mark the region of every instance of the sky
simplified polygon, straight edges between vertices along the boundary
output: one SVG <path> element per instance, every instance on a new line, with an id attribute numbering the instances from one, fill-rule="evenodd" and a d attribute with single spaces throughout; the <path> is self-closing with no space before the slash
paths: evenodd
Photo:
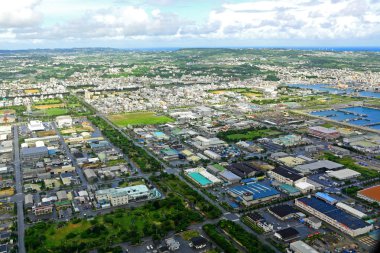
<path id="1" fill-rule="evenodd" d="M 61 48 L 84 47 L 145 48 L 190 47 L 380 47 L 380 0 L 258 0 L 254 1 L 242 0 L 0 0 L 0 49 Z"/>

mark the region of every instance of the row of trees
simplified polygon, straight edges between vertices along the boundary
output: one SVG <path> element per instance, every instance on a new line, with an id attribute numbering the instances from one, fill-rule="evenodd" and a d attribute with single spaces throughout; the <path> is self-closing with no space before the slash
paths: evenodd
<path id="1" fill-rule="evenodd" d="M 250 233 L 245 230 L 239 225 L 231 221 L 227 220 L 220 220 L 218 224 L 219 227 L 225 231 L 246 248 L 249 253 L 270 253 L 274 252 L 270 247 L 264 244 L 254 235 Z"/>
<path id="2" fill-rule="evenodd" d="M 139 166 L 142 171 L 147 172 L 154 172 L 162 170 L 162 165 L 156 160 L 151 157 L 144 149 L 137 146 L 131 141 L 120 133 L 120 132 L 110 125 L 103 119 L 97 116 L 89 116 L 88 119 L 101 130 L 101 131 L 113 144 L 119 148 L 134 162 Z"/>

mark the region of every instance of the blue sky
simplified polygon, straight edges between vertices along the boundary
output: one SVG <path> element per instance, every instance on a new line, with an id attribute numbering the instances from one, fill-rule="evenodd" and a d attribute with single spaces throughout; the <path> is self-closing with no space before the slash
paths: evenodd
<path id="1" fill-rule="evenodd" d="M 380 45 L 380 0 L 290 0 L 286 1 L 270 0 L 258 0 L 254 1 L 242 0 L 12 0 L 2 4 L 0 11 L 0 49 L 49 48 L 94 47 L 138 48 L 163 47 L 274 47 L 341 47 L 350 46 L 363 47 Z"/>

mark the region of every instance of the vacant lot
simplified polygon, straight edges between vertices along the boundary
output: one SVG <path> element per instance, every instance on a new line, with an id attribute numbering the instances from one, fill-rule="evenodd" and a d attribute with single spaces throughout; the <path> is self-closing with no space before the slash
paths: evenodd
<path id="1" fill-rule="evenodd" d="M 127 113 L 110 115 L 108 116 L 111 121 L 117 125 L 122 127 L 130 125 L 147 125 L 160 124 L 164 124 L 169 122 L 173 122 L 174 120 L 166 116 L 158 116 L 153 112 L 137 112 L 135 113 Z"/>
<path id="2" fill-rule="evenodd" d="M 261 138 L 270 137 L 274 137 L 279 135 L 283 133 L 279 131 L 272 129 L 249 129 L 245 130 L 238 130 L 234 131 L 234 130 L 221 133 L 218 134 L 218 137 L 226 141 L 234 142 L 237 141 L 253 140 Z"/>

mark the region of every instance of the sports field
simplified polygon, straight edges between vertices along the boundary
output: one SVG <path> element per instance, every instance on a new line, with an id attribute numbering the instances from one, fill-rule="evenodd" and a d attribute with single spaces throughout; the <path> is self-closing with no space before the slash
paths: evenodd
<path id="1" fill-rule="evenodd" d="M 117 125 L 122 127 L 130 125 L 146 125 L 163 124 L 171 122 L 175 121 L 174 120 L 166 116 L 162 115 L 163 116 L 158 116 L 153 112 L 138 112 L 134 113 L 128 113 L 109 115 L 108 117 L 111 121 Z"/>

